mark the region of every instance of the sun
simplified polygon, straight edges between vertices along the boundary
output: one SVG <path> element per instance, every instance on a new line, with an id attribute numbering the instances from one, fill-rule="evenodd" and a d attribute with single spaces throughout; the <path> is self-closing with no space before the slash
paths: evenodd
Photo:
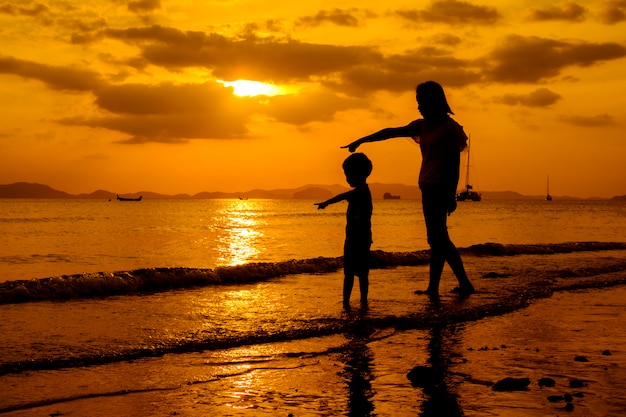
<path id="1" fill-rule="evenodd" d="M 240 96 L 260 96 L 258 95 L 273 96 L 285 94 L 285 93 L 281 88 L 274 85 L 256 81 L 244 80 L 236 80 L 231 82 L 223 81 L 218 81 L 228 87 L 233 87 L 233 94 Z"/>

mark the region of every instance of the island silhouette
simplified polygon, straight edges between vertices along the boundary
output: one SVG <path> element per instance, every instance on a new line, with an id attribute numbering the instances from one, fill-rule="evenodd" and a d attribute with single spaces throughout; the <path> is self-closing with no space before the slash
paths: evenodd
<path id="1" fill-rule="evenodd" d="M 144 199 L 207 199 L 230 198 L 277 199 L 295 199 L 314 200 L 325 199 L 349 189 L 345 186 L 337 184 L 329 185 L 310 184 L 295 188 L 275 189 L 256 189 L 245 191 L 227 192 L 217 191 L 211 192 L 205 191 L 194 194 L 165 194 L 148 191 L 139 191 L 131 193 L 122 193 L 103 190 L 97 190 L 90 193 L 72 194 L 55 189 L 45 184 L 22 182 L 18 182 L 10 184 L 0 184 L 0 198 L 37 199 L 106 199 L 116 200 L 116 196 L 132 198 L 142 195 Z M 421 200 L 421 193 L 417 185 L 370 183 L 370 187 L 373 199 L 384 199 L 385 194 L 397 196 L 404 200 Z M 484 200 L 545 200 L 545 195 L 524 195 L 514 191 L 481 191 Z M 584 198 L 569 196 L 552 196 L 556 200 L 610 200 L 606 198 L 596 197 Z M 626 200 L 626 195 L 612 197 L 611 200 Z"/>

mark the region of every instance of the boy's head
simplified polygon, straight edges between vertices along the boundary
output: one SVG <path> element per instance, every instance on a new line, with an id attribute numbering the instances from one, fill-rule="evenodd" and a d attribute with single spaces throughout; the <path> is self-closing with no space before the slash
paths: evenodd
<path id="1" fill-rule="evenodd" d="M 347 158 L 345 160 L 342 165 L 348 183 L 352 186 L 358 185 L 366 182 L 367 177 L 371 174 L 373 166 L 372 163 L 366 155 L 362 153 L 353 153 Z"/>

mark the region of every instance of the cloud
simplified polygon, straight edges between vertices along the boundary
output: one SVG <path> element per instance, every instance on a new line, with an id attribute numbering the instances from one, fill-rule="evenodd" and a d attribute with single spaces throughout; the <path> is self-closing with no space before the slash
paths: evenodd
<path id="1" fill-rule="evenodd" d="M 195 31 L 183 31 L 173 28 L 154 25 L 123 30 L 105 29 L 106 36 L 126 42 L 137 47 L 144 62 L 174 71 L 192 67 L 207 68 L 215 78 L 225 80 L 248 79 L 278 83 L 303 82 L 317 82 L 336 91 L 354 96 L 362 96 L 378 91 L 404 92 L 419 79 L 436 79 L 447 85 L 458 87 L 485 81 L 504 83 L 532 83 L 544 81 L 560 75 L 566 68 L 574 66 L 585 67 L 626 56 L 626 46 L 613 42 L 595 43 L 513 35 L 506 37 L 486 56 L 471 60 L 456 58 L 451 50 L 430 46 L 395 54 L 385 55 L 376 48 L 368 46 L 347 46 L 308 43 L 288 38 L 262 37 L 249 33 L 244 36 L 228 37 L 220 34 Z M 442 45 L 458 43 L 461 39 L 449 36 L 441 39 Z"/>
<path id="2" fill-rule="evenodd" d="M 259 104 L 249 98 L 233 96 L 231 88 L 225 87 L 218 83 L 210 82 L 202 84 L 187 84 L 177 85 L 170 83 L 164 83 L 153 85 L 138 84 L 108 85 L 93 92 L 96 96 L 95 104 L 106 112 L 104 116 L 85 118 L 67 118 L 59 121 L 64 125 L 79 125 L 119 131 L 130 137 L 119 142 L 133 144 L 149 142 L 182 143 L 192 139 L 232 139 L 245 137 L 247 133 L 246 122 Z"/>
<path id="3" fill-rule="evenodd" d="M 320 121 L 332 121 L 336 113 L 339 111 L 357 108 L 366 108 L 372 104 L 367 100 L 342 97 L 329 90 L 320 89 L 302 94 L 294 95 L 276 96 L 272 97 L 265 111 L 265 113 L 274 118 L 280 122 L 296 125 L 304 125 L 311 122 Z"/>
<path id="4" fill-rule="evenodd" d="M 607 24 L 616 24 L 621 22 L 626 21 L 626 0 L 612 0 L 606 2 L 603 7 L 600 13 L 600 17 L 603 22 Z"/>
<path id="5" fill-rule="evenodd" d="M 294 95 L 267 97 L 239 97 L 232 94 L 232 89 L 216 82 L 207 82 L 202 84 L 183 84 L 163 83 L 152 85 L 139 84 L 109 85 L 94 91 L 96 98 L 94 103 L 102 110 L 104 115 L 92 117 L 72 117 L 59 120 L 63 125 L 85 126 L 118 131 L 126 136 L 118 142 L 126 144 L 140 144 L 149 142 L 172 143 L 184 143 L 192 139 L 238 139 L 251 137 L 246 125 L 252 115 L 261 114 L 271 117 L 280 122 L 299 126 L 315 121 L 331 121 L 338 111 L 359 107 L 367 107 L 368 102 L 342 97 L 330 91 L 316 90 Z"/>
<path id="6" fill-rule="evenodd" d="M 531 9 L 529 17 L 530 20 L 539 21 L 551 21 L 560 20 L 576 22 L 584 20 L 586 16 L 587 12 L 586 8 L 576 3 L 572 2 L 568 3 L 545 7 L 546 8 L 539 8 Z"/>
<path id="7" fill-rule="evenodd" d="M 402 10 L 395 12 L 398 16 L 413 22 L 420 22 L 441 23 L 454 25 L 461 24 L 468 24 L 491 25 L 497 23 L 502 17 L 498 11 L 492 7 L 475 5 L 469 2 L 454 0 L 435 0 L 426 9 L 418 9 Z"/>
<path id="8" fill-rule="evenodd" d="M 363 96 L 378 91 L 405 92 L 413 88 L 418 80 L 435 79 L 445 85 L 455 87 L 465 86 L 480 81 L 482 76 L 476 67 L 472 68 L 469 62 L 454 57 L 445 50 L 433 47 L 425 47 L 399 54 L 389 55 L 375 62 L 369 62 L 365 65 L 357 65 L 347 68 L 338 75 L 338 79 L 323 82 L 334 89 L 353 96 Z"/>
<path id="9" fill-rule="evenodd" d="M 65 28 L 72 30 L 72 34 L 70 36 L 70 43 L 79 45 L 91 43 L 101 39 L 102 37 L 100 33 L 103 29 L 107 27 L 107 22 L 103 17 L 91 20 L 65 19 L 61 19 L 57 21 L 57 24 Z"/>
<path id="10" fill-rule="evenodd" d="M 229 100 L 233 100 L 231 88 L 223 87 L 219 83 L 187 84 L 178 85 L 171 83 L 161 83 L 156 85 L 140 84 L 109 85 L 94 92 L 96 96 L 95 104 L 105 111 L 120 114 L 151 115 L 165 115 L 195 112 L 209 114 L 214 114 Z"/>
<path id="11" fill-rule="evenodd" d="M 358 9 L 343 10 L 338 8 L 329 11 L 325 10 L 320 11 L 315 15 L 298 18 L 295 23 L 296 26 L 315 27 L 320 26 L 326 23 L 330 23 L 338 26 L 355 27 L 359 26 L 360 22 L 359 17 L 357 17 Z"/>
<path id="12" fill-rule="evenodd" d="M 203 67 L 213 71 L 213 75 L 223 80 L 248 79 L 279 82 L 297 81 L 307 81 L 315 77 L 327 76 L 348 67 L 381 59 L 382 55 L 373 48 L 360 46 L 340 46 L 308 43 L 290 39 L 264 38 L 255 37 L 243 38 L 230 38 L 216 33 L 192 32 L 184 32 L 176 29 L 158 26 L 152 26 L 144 28 L 121 30 L 106 29 L 107 36 L 134 44 L 142 49 L 141 55 L 151 64 L 174 70 L 187 67 Z"/>
<path id="13" fill-rule="evenodd" d="M 607 114 L 602 114 L 600 115 L 591 116 L 569 115 L 565 115 L 559 116 L 560 120 L 568 124 L 583 127 L 596 127 L 613 125 L 615 122 L 613 117 Z"/>
<path id="14" fill-rule="evenodd" d="M 27 79 L 34 79 L 43 82 L 50 88 L 54 90 L 71 91 L 77 92 L 82 91 L 91 91 L 101 86 L 103 81 L 99 73 L 86 69 L 71 67 L 65 67 L 42 64 L 5 56 L 0 58 L 0 73 L 17 75 Z"/>
<path id="15" fill-rule="evenodd" d="M 453 57 L 449 51 L 434 47 L 425 47 L 399 54 L 383 55 L 377 48 L 365 46 L 342 46 L 323 44 L 315 44 L 288 39 L 249 36 L 241 38 L 224 36 L 216 33 L 186 32 L 159 26 L 152 26 L 143 28 L 122 30 L 106 30 L 107 36 L 133 44 L 141 48 L 141 55 L 146 62 L 175 71 L 188 67 L 201 67 L 209 69 L 215 77 L 223 80 L 248 79 L 280 83 L 316 81 L 336 91 L 354 96 L 361 96 L 381 90 L 403 92 L 411 89 L 417 79 L 437 79 L 451 86 L 463 86 L 479 80 L 481 76 L 476 64 Z M 444 41 L 453 43 L 459 41 L 449 37 Z"/>
<path id="16" fill-rule="evenodd" d="M 432 39 L 434 43 L 442 45 L 451 46 L 456 46 L 463 42 L 462 41 L 461 37 L 448 33 L 441 33 L 433 36 Z"/>
<path id="17" fill-rule="evenodd" d="M 490 67 L 487 71 L 491 80 L 506 83 L 534 83 L 558 76 L 564 69 L 571 66 L 586 67 L 591 66 L 603 61 L 618 59 L 626 57 L 626 47 L 615 42 L 593 43 L 578 41 L 562 41 L 537 37 L 524 37 L 517 35 L 510 35 L 486 57 Z"/>
<path id="18" fill-rule="evenodd" d="M 8 14 L 15 16 L 21 15 L 22 16 L 30 16 L 32 17 L 44 15 L 50 11 L 49 7 L 47 5 L 40 3 L 36 3 L 29 7 L 19 6 L 13 4 L 7 3 L 0 5 L 0 13 Z"/>
<path id="19" fill-rule="evenodd" d="M 153 11 L 161 8 L 161 0 L 137 0 L 135 1 L 130 1 L 128 4 L 128 10 L 135 13 L 140 13 Z"/>
<path id="20" fill-rule="evenodd" d="M 563 97 L 546 88 L 540 88 L 526 95 L 516 94 L 506 94 L 495 99 L 496 102 L 512 106 L 519 105 L 530 107 L 547 107 L 553 104 Z"/>

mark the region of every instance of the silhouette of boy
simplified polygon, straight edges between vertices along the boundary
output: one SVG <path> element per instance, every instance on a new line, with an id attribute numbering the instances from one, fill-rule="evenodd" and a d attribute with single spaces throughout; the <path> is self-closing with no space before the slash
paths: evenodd
<path id="1" fill-rule="evenodd" d="M 363 309 L 367 308 L 369 264 L 370 248 L 372 243 L 371 220 L 373 208 L 370 189 L 366 181 L 372 170 L 372 163 L 364 153 L 353 153 L 343 162 L 342 166 L 348 183 L 354 189 L 338 195 L 320 203 L 315 203 L 319 209 L 323 209 L 330 205 L 344 200 L 348 202 L 346 217 L 346 233 L 344 247 L 344 266 L 343 303 L 344 309 L 350 310 L 350 299 L 355 275 L 359 278 L 360 296 L 360 302 Z"/>

